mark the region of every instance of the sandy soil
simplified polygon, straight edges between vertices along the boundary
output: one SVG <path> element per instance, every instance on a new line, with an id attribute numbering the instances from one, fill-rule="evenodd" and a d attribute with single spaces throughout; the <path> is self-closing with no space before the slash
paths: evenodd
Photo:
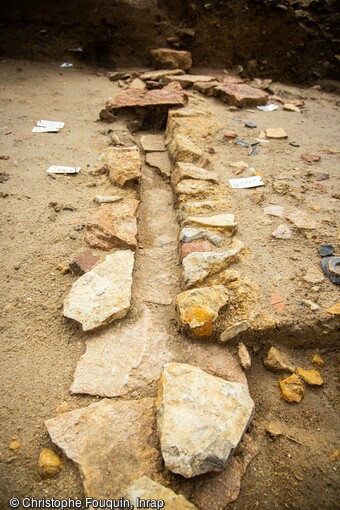
<path id="1" fill-rule="evenodd" d="M 0 489 L 0 506 L 7 509 L 9 497 L 83 497 L 82 484 L 76 466 L 65 458 L 65 466 L 58 477 L 40 482 L 36 470 L 39 453 L 42 447 L 52 447 L 43 423 L 61 410 L 80 408 L 96 399 L 84 396 L 70 396 L 69 391 L 76 363 L 85 349 L 85 335 L 77 325 L 62 316 L 62 302 L 76 277 L 59 271 L 58 264 L 68 264 L 85 246 L 84 227 L 89 216 L 97 207 L 93 202 L 93 195 L 113 192 L 105 176 L 95 177 L 89 172 L 98 166 L 98 155 L 109 143 L 108 130 L 113 127 L 96 121 L 100 109 L 115 90 L 104 74 L 84 69 L 60 69 L 58 64 L 36 64 L 28 62 L 9 61 L 1 63 L 1 121 L 0 198 L 2 202 L 1 242 L 2 260 L 0 308 L 1 312 L 0 379 L 1 396 Z M 279 398 L 278 376 L 265 370 L 262 363 L 266 342 L 252 345 L 253 365 L 248 377 L 251 393 L 256 403 L 256 412 L 251 430 L 260 450 L 245 476 L 239 500 L 227 507 L 231 509 L 334 509 L 340 506 L 338 487 L 338 465 L 329 458 L 339 445 L 336 433 L 339 429 L 338 358 L 334 343 L 323 342 L 321 351 L 315 343 L 313 350 L 285 348 L 295 363 L 308 366 L 314 352 L 321 352 L 325 360 L 324 387 L 316 390 L 308 389 L 304 400 L 299 406 L 291 406 Z M 340 150 L 339 136 L 336 132 L 339 112 L 339 98 L 317 91 L 295 89 L 290 92 L 309 98 L 306 116 L 283 111 L 276 119 L 280 124 L 266 127 L 284 127 L 303 146 L 303 152 L 317 152 L 328 147 Z M 322 152 L 321 171 L 329 173 L 332 178 L 306 190 L 308 204 L 321 206 L 320 216 L 330 219 L 327 240 L 336 243 L 335 218 L 339 194 L 338 183 L 335 179 L 338 154 Z M 309 169 L 302 164 L 293 148 L 285 151 L 275 145 L 276 160 L 268 147 L 257 157 L 256 164 L 278 178 L 290 168 L 299 167 L 293 180 L 299 188 Z M 278 250 L 294 265 L 293 269 L 278 264 L 272 274 L 273 279 L 280 275 L 301 277 L 304 259 L 315 262 L 317 241 L 300 237 L 294 244 L 297 260 L 290 259 L 289 248 Z M 244 265 L 249 269 L 254 262 L 257 252 L 268 248 L 268 237 L 273 225 L 263 223 L 259 234 L 252 231 L 246 212 L 253 202 L 250 194 L 235 212 L 241 219 L 243 236 L 251 240 L 256 247 Z M 263 122 L 265 113 L 242 112 L 241 116 L 213 100 L 211 107 L 226 124 L 226 132 L 234 125 L 237 132 L 241 123 L 237 118 Z M 57 134 L 35 134 L 30 131 L 39 118 L 64 121 L 66 127 Z M 77 176 L 50 178 L 45 171 L 51 164 L 78 165 L 83 168 Z M 231 168 L 223 168 L 223 154 L 230 148 L 222 138 L 216 144 L 215 163 L 224 179 L 232 177 Z M 291 439 L 281 437 L 273 440 L 264 432 L 269 421 L 277 421 L 286 428 Z M 181 338 L 176 332 L 173 306 L 162 311 L 174 340 L 173 349 Z M 330 306 L 336 293 L 329 283 L 320 290 L 319 303 Z M 173 289 L 180 288 L 179 267 L 174 254 L 173 264 L 174 278 Z M 158 177 L 149 177 L 154 188 L 169 189 Z M 22 446 L 16 454 L 8 448 L 12 439 L 18 439 Z M 185 348 L 178 347 L 178 356 L 186 360 Z M 235 161 L 245 156 L 233 147 Z M 302 202 L 291 196 L 286 199 L 294 205 Z M 265 280 L 263 284 L 266 292 L 274 284 Z M 138 309 L 138 303 L 133 301 L 132 314 Z M 140 268 L 139 278 L 143 284 L 143 272 Z M 147 391 L 154 393 L 154 386 Z"/>

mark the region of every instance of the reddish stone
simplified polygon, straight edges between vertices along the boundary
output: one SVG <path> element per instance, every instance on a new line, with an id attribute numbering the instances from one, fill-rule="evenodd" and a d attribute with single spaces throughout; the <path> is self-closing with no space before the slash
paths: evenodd
<path id="1" fill-rule="evenodd" d="M 281 293 L 278 290 L 271 295 L 271 301 L 272 305 L 277 311 L 281 312 L 284 310 L 285 306 L 285 300 Z"/>
<path id="2" fill-rule="evenodd" d="M 156 68 L 182 69 L 186 71 L 190 70 L 192 66 L 192 62 L 191 53 L 187 51 L 181 51 L 165 48 L 158 48 L 150 51 L 151 56 Z"/>
<path id="3" fill-rule="evenodd" d="M 153 107 L 164 106 L 169 107 L 174 106 L 178 107 L 186 105 L 188 99 L 185 93 L 180 88 L 180 90 L 168 87 L 164 87 L 163 89 L 143 90 L 130 88 L 119 93 L 111 100 L 106 103 L 106 110 L 110 112 L 115 112 L 123 109 L 141 107 Z"/>
<path id="4" fill-rule="evenodd" d="M 307 153 L 303 154 L 300 157 L 302 160 L 310 164 L 314 163 L 319 162 L 321 158 L 320 155 L 316 154 Z"/>
<path id="5" fill-rule="evenodd" d="M 217 81 L 204 82 L 198 81 L 194 83 L 193 88 L 195 90 L 209 97 L 213 96 L 214 94 L 214 88 L 221 83 Z"/>
<path id="6" fill-rule="evenodd" d="M 75 258 L 70 264 L 72 271 L 79 274 L 83 274 L 91 270 L 95 266 L 99 259 L 100 258 L 93 254 L 91 250 L 86 249 Z"/>
<path id="7" fill-rule="evenodd" d="M 187 88 L 192 86 L 196 83 L 208 83 L 212 82 L 215 83 L 215 87 L 219 83 L 215 81 L 217 80 L 214 76 L 202 75 L 198 75 L 182 74 L 184 75 L 176 76 L 167 76 L 165 77 L 165 81 L 166 83 L 175 82 L 181 84 L 182 88 Z"/>
<path id="8" fill-rule="evenodd" d="M 224 76 L 222 80 L 222 84 L 227 85 L 234 84 L 238 84 L 243 83 L 243 80 L 241 78 L 227 75 L 225 76 Z"/>
<path id="9" fill-rule="evenodd" d="M 197 242 L 183 243 L 181 246 L 181 258 L 182 260 L 190 254 L 194 252 L 200 252 L 213 251 L 213 245 L 208 241 L 199 241 Z"/>
<path id="10" fill-rule="evenodd" d="M 265 105 L 267 102 L 268 94 L 263 91 L 249 86 L 244 84 L 232 84 L 228 85 L 220 84 L 214 88 L 214 96 L 227 103 L 234 106 L 243 107 L 262 105 Z"/>
<path id="11" fill-rule="evenodd" d="M 140 75 L 140 79 L 147 81 L 157 81 L 162 79 L 166 77 L 167 76 L 176 75 L 180 75 L 184 74 L 184 71 L 180 69 L 176 69 L 172 70 L 168 69 L 170 70 L 161 70 L 146 72 Z"/>
<path id="12" fill-rule="evenodd" d="M 226 138 L 231 138 L 233 139 L 237 138 L 238 134 L 237 136 L 237 133 L 229 132 L 230 133 L 225 133 L 224 136 Z"/>

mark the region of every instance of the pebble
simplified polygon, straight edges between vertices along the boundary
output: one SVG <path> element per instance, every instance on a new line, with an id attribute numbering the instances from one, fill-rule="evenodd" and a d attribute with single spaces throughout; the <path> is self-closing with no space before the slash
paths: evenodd
<path id="1" fill-rule="evenodd" d="M 295 371 L 295 367 L 289 360 L 286 354 L 280 351 L 276 347 L 271 347 L 268 352 L 267 356 L 264 361 L 264 365 L 268 370 L 276 372 L 286 371 L 293 372 Z"/>
<path id="2" fill-rule="evenodd" d="M 297 371 L 298 375 L 308 384 L 312 386 L 320 386 L 324 384 L 324 382 L 322 378 L 320 373 L 316 370 L 306 370 L 298 366 Z"/>
<path id="3" fill-rule="evenodd" d="M 21 446 L 21 442 L 19 440 L 15 439 L 13 439 L 10 443 L 9 447 L 11 451 L 12 451 L 16 453 L 20 450 Z"/>
<path id="4" fill-rule="evenodd" d="M 300 403 L 304 395 L 304 388 L 302 382 L 296 374 L 292 374 L 292 375 L 280 381 L 279 384 L 283 399 L 289 402 L 293 402 Z"/>
<path id="5" fill-rule="evenodd" d="M 307 163 L 311 164 L 314 163 L 319 162 L 321 158 L 321 156 L 317 154 L 305 153 L 300 156 L 300 160 L 301 159 Z"/>
<path id="6" fill-rule="evenodd" d="M 302 300 L 302 303 L 308 306 L 309 306 L 311 311 L 315 311 L 319 309 L 320 308 L 317 304 L 310 300 Z"/>
<path id="7" fill-rule="evenodd" d="M 284 129 L 280 128 L 272 128 L 274 129 L 269 129 L 265 130 L 266 135 L 268 138 L 272 138 L 277 139 L 287 138 L 288 136 Z"/>
<path id="8" fill-rule="evenodd" d="M 319 367 L 320 368 L 324 367 L 325 363 L 323 359 L 319 354 L 315 354 L 312 359 L 312 363 Z"/>
<path id="9" fill-rule="evenodd" d="M 278 239 L 283 239 L 287 240 L 291 238 L 292 234 L 292 232 L 288 225 L 282 224 L 280 224 L 277 228 L 277 229 L 272 232 L 272 236 Z"/>
<path id="10" fill-rule="evenodd" d="M 97 204 L 108 203 L 112 203 L 117 201 L 122 200 L 123 197 L 118 195 L 112 195 L 106 196 L 96 195 L 94 198 L 94 202 L 99 203 Z"/>
<path id="11" fill-rule="evenodd" d="M 340 303 L 338 303 L 334 305 L 327 309 L 327 312 L 332 315 L 340 315 Z"/>
<path id="12" fill-rule="evenodd" d="M 292 104 L 288 103 L 287 103 L 283 105 L 283 108 L 284 110 L 294 112 L 301 113 L 301 110 L 296 106 Z"/>
<path id="13" fill-rule="evenodd" d="M 334 252 L 334 249 L 332 245 L 321 245 L 319 249 L 320 256 L 324 257 L 327 256 L 332 256 Z"/>
<path id="14" fill-rule="evenodd" d="M 247 127 L 251 128 L 255 128 L 257 127 L 255 123 L 251 121 L 245 121 L 244 125 Z"/>
<path id="15" fill-rule="evenodd" d="M 220 340 L 221 342 L 225 342 L 230 340 L 236 337 L 241 333 L 250 329 L 250 324 L 248 321 L 244 320 L 244 321 L 237 322 L 232 325 L 228 327 L 222 332 L 220 336 Z"/>
<path id="16" fill-rule="evenodd" d="M 244 370 L 249 370 L 251 367 L 251 357 L 247 348 L 244 343 L 240 342 L 238 345 L 238 354 L 240 362 L 241 365 Z"/>
<path id="17" fill-rule="evenodd" d="M 58 474 L 61 470 L 63 466 L 63 463 L 59 456 L 52 450 L 48 448 L 43 448 L 40 453 L 38 463 L 38 472 L 40 476 L 44 479 L 52 478 Z"/>

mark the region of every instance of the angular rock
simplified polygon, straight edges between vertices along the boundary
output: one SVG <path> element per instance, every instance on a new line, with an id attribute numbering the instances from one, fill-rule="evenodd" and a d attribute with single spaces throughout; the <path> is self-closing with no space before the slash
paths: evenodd
<path id="1" fill-rule="evenodd" d="M 315 229 L 318 227 L 317 223 L 313 218 L 303 211 L 301 210 L 296 210 L 296 211 L 288 215 L 288 219 L 299 229 L 310 230 Z"/>
<path id="2" fill-rule="evenodd" d="M 268 352 L 267 356 L 264 361 L 264 365 L 267 369 L 272 371 L 277 372 L 285 371 L 294 372 L 296 367 L 292 364 L 290 362 L 287 356 L 276 348 L 275 347 L 271 347 Z"/>
<path id="3" fill-rule="evenodd" d="M 107 101 L 106 106 L 106 111 L 110 113 L 116 113 L 123 109 L 124 110 L 134 110 L 138 108 L 165 107 L 167 108 L 185 106 L 188 100 L 186 94 L 181 90 L 168 87 L 164 87 L 163 89 L 145 90 L 140 90 L 131 88 L 123 91 L 116 94 L 112 100 Z"/>
<path id="4" fill-rule="evenodd" d="M 171 363 L 164 366 L 159 386 L 159 393 L 157 403 L 157 424 L 162 454 L 166 467 L 171 471 L 188 478 L 212 471 L 220 471 L 224 469 L 230 455 L 239 443 L 251 420 L 254 408 L 254 404 L 249 394 L 248 387 L 242 384 L 228 381 L 209 375 L 197 367 L 176 363 Z"/>
<path id="5" fill-rule="evenodd" d="M 182 260 L 191 253 L 198 252 L 203 252 L 212 251 L 212 244 L 208 241 L 198 241 L 196 242 L 184 243 L 181 245 L 180 252 L 181 258 Z"/>
<path id="6" fill-rule="evenodd" d="M 149 310 L 145 310 L 141 318 L 132 325 L 110 331 L 106 331 L 86 341 L 86 352 L 81 358 L 77 365 L 71 390 L 71 394 L 87 394 L 108 397 L 120 396 L 143 387 L 158 379 L 163 364 L 170 361 L 171 356 L 166 345 L 169 338 L 165 330 L 160 329 L 156 324 Z"/>
<path id="7" fill-rule="evenodd" d="M 270 206 L 264 207 L 264 214 L 282 218 L 285 216 L 285 212 L 284 207 L 277 205 L 274 205 Z"/>
<path id="8" fill-rule="evenodd" d="M 82 252 L 70 263 L 70 267 L 72 271 L 81 275 L 92 270 L 100 258 L 93 254 L 91 250 L 87 249 Z"/>
<path id="9" fill-rule="evenodd" d="M 162 69 L 166 68 L 175 69 L 182 69 L 186 71 L 190 70 L 192 66 L 192 62 L 191 53 L 188 51 L 181 51 L 165 48 L 158 48 L 150 51 L 151 58 L 156 68 L 160 68 Z"/>
<path id="10" fill-rule="evenodd" d="M 198 240 L 205 239 L 209 240 L 213 244 L 217 247 L 221 245 L 223 241 L 222 237 L 216 234 L 197 228 L 190 228 L 186 227 L 181 230 L 180 235 L 180 241 L 183 243 L 187 243 Z"/>
<path id="11" fill-rule="evenodd" d="M 139 78 L 134 78 L 130 84 L 130 87 L 134 89 L 143 90 L 145 90 L 146 86 L 144 81 L 143 81 Z"/>
<path id="12" fill-rule="evenodd" d="M 125 201 L 112 204 L 102 204 L 99 209 L 87 223 L 85 240 L 92 246 L 105 250 L 110 250 L 114 247 L 119 246 L 135 247 L 137 243 L 137 220 L 136 215 L 139 202 L 135 199 L 126 199 Z"/>
<path id="13" fill-rule="evenodd" d="M 105 260 L 89 272 L 80 277 L 72 286 L 69 294 L 64 302 L 64 316 L 76 320 L 81 323 L 84 331 L 91 330 L 107 324 L 114 320 L 125 316 L 129 310 L 131 297 L 132 275 L 134 263 L 134 252 L 130 250 L 118 251 L 112 254 L 106 256 Z"/>
<path id="14" fill-rule="evenodd" d="M 301 110 L 296 106 L 292 104 L 288 103 L 287 103 L 283 105 L 283 108 L 284 110 L 294 112 L 301 113 Z"/>
<path id="15" fill-rule="evenodd" d="M 150 508 L 161 508 L 160 503 L 163 501 L 165 510 L 194 510 L 197 508 L 191 503 L 181 494 L 178 495 L 170 489 L 152 480 L 145 476 L 130 483 L 125 492 L 124 497 L 136 508 L 143 508 L 144 503 L 143 500 L 146 501 Z"/>
<path id="16" fill-rule="evenodd" d="M 155 169 L 160 175 L 168 180 L 171 176 L 172 168 L 171 162 L 169 156 L 167 152 L 154 152 L 150 153 L 147 153 L 145 160 L 146 164 Z"/>
<path id="17" fill-rule="evenodd" d="M 315 284 L 320 283 L 324 281 L 324 276 L 322 272 L 319 268 L 320 267 L 311 267 L 304 276 L 303 279 L 307 282 L 313 284 Z"/>
<path id="18" fill-rule="evenodd" d="M 156 81 L 164 79 L 166 76 L 183 75 L 184 71 L 181 69 L 167 69 L 163 70 L 159 70 L 142 73 L 139 78 L 146 81 L 152 80 L 150 81 Z"/>
<path id="19" fill-rule="evenodd" d="M 241 365 L 244 370 L 249 370 L 251 367 L 251 358 L 248 349 L 242 342 L 238 344 L 238 354 L 240 362 Z"/>
<path id="20" fill-rule="evenodd" d="M 149 135 L 145 135 L 141 136 L 140 141 L 142 147 L 145 152 L 161 152 L 166 150 L 164 137 L 163 135 L 159 135 L 147 134 Z"/>
<path id="21" fill-rule="evenodd" d="M 307 153 L 300 155 L 300 159 L 301 159 L 307 163 L 309 163 L 310 164 L 319 162 L 321 158 L 320 155 L 316 154 Z"/>
<path id="22" fill-rule="evenodd" d="M 59 456 L 52 450 L 48 448 L 43 448 L 40 453 L 38 463 L 38 474 L 44 479 L 52 478 L 56 476 L 60 472 L 63 467 L 63 463 Z"/>
<path id="23" fill-rule="evenodd" d="M 336 303 L 327 309 L 327 313 L 328 313 L 332 315 L 340 315 L 340 303 Z"/>
<path id="24" fill-rule="evenodd" d="M 203 151 L 198 147 L 187 137 L 180 134 L 178 134 L 173 137 L 168 145 L 168 149 L 171 160 L 175 165 L 178 162 L 183 162 L 190 163 L 197 162 L 203 155 Z"/>
<path id="25" fill-rule="evenodd" d="M 236 323 L 230 326 L 223 331 L 220 336 L 220 341 L 225 342 L 230 340 L 236 337 L 243 332 L 247 331 L 251 326 L 249 322 L 245 320 Z"/>
<path id="26" fill-rule="evenodd" d="M 215 183 L 219 181 L 219 176 L 215 173 L 190 163 L 183 163 L 179 162 L 176 166 L 172 173 L 171 178 L 171 182 L 174 187 L 183 179 L 193 179 L 210 181 Z"/>
<path id="27" fill-rule="evenodd" d="M 291 238 L 292 233 L 290 228 L 289 226 L 284 224 L 280 224 L 272 233 L 272 236 L 278 239 L 283 239 L 287 240 Z"/>
<path id="28" fill-rule="evenodd" d="M 166 83 L 173 82 L 179 83 L 182 87 L 183 88 L 187 88 L 192 86 L 196 83 L 199 82 L 204 83 L 215 82 L 216 84 L 216 78 L 213 76 L 204 75 L 200 75 L 182 74 L 184 75 L 176 76 L 171 75 L 164 78 Z"/>
<path id="29" fill-rule="evenodd" d="M 184 216 L 188 214 L 194 214 L 206 209 L 211 210 L 216 208 L 216 202 L 212 200 L 200 200 L 196 201 L 188 201 L 184 203 L 180 206 L 180 212 L 182 212 Z"/>
<path id="30" fill-rule="evenodd" d="M 297 368 L 297 373 L 300 378 L 308 384 L 312 386 L 321 386 L 325 383 L 324 382 L 321 375 L 319 371 L 315 370 L 306 370 L 300 367 Z"/>
<path id="31" fill-rule="evenodd" d="M 283 399 L 289 402 L 295 402 L 299 403 L 302 399 L 304 395 L 304 388 L 302 382 L 296 374 L 292 374 L 292 375 L 280 381 L 279 384 Z"/>
<path id="32" fill-rule="evenodd" d="M 286 138 L 288 137 L 287 133 L 281 128 L 271 128 L 273 129 L 269 129 L 265 130 L 266 136 L 269 138 L 279 139 Z"/>
<path id="33" fill-rule="evenodd" d="M 204 193 L 213 192 L 213 182 L 205 180 L 189 179 L 184 179 L 177 184 L 174 188 L 175 193 L 177 194 L 192 195 L 196 195 Z"/>
<path id="34" fill-rule="evenodd" d="M 64 413 L 45 422 L 46 427 L 53 442 L 72 460 L 78 465 L 83 482 L 85 494 L 90 497 L 96 498 L 117 498 L 121 496 L 130 482 L 144 475 L 151 477 L 155 476 L 156 467 L 160 465 L 160 455 L 157 449 L 157 443 L 153 430 L 155 423 L 153 399 L 145 398 L 139 400 L 121 401 L 104 400 L 73 411 Z"/>
<path id="35" fill-rule="evenodd" d="M 193 84 L 193 89 L 211 98 L 214 94 L 214 88 L 221 83 L 217 81 L 198 81 Z"/>
<path id="36" fill-rule="evenodd" d="M 267 103 L 268 94 L 263 91 L 249 86 L 244 84 L 220 84 L 214 88 L 214 96 L 227 103 L 231 105 L 241 107 L 245 107 L 263 105 Z"/>
<path id="37" fill-rule="evenodd" d="M 188 216 L 186 222 L 196 223 L 201 225 L 220 228 L 224 230 L 230 234 L 234 234 L 237 228 L 237 224 L 235 221 L 235 216 L 232 214 L 219 214 L 221 215 L 205 216 Z"/>
<path id="38" fill-rule="evenodd" d="M 208 337 L 212 335 L 213 331 L 213 322 L 217 319 L 220 308 L 226 305 L 229 299 L 228 293 L 225 287 L 221 285 L 198 288 L 186 291 L 178 295 L 176 301 L 179 312 L 182 325 L 189 326 L 190 330 L 196 335 L 200 337 Z"/>
<path id="39" fill-rule="evenodd" d="M 220 271 L 232 263 L 237 257 L 239 253 L 244 247 L 243 243 L 239 240 L 235 240 L 234 247 L 226 252 L 216 253 L 218 252 L 212 252 L 192 253 L 185 258 L 182 263 L 183 264 L 184 282 L 187 287 L 192 286 L 205 280 L 207 277 Z"/>
<path id="40" fill-rule="evenodd" d="M 141 176 L 141 162 L 139 152 L 136 147 L 129 148 L 113 147 L 108 147 L 104 153 L 104 159 L 105 165 L 108 170 L 109 177 L 112 183 L 122 187 L 130 183 L 138 181 Z"/>
<path id="41" fill-rule="evenodd" d="M 316 365 L 316 366 L 321 368 L 325 366 L 325 363 L 323 359 L 319 354 L 315 354 L 312 359 L 312 363 Z"/>

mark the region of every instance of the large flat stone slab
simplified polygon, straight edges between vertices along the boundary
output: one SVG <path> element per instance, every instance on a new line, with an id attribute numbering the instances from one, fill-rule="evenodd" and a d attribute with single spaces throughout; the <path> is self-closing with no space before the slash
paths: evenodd
<path id="1" fill-rule="evenodd" d="M 165 330 L 156 326 L 149 310 L 145 310 L 142 316 L 133 324 L 115 328 L 88 339 L 86 343 L 86 351 L 78 363 L 71 388 L 71 394 L 87 394 L 108 397 L 120 396 L 143 387 L 158 379 L 163 364 L 170 360 L 171 355 L 167 348 L 168 335 Z"/>
<path id="2" fill-rule="evenodd" d="M 157 422 L 162 454 L 166 467 L 171 471 L 188 478 L 212 471 L 220 471 L 224 469 L 230 455 L 239 443 L 251 420 L 254 408 L 254 404 L 249 394 L 247 385 L 228 381 L 209 375 L 199 368 L 184 364 L 171 363 L 164 366 L 159 386 L 159 394 L 157 402 Z"/>
<path id="3" fill-rule="evenodd" d="M 129 148 L 109 147 L 104 151 L 104 161 L 105 165 L 108 170 L 109 177 L 112 183 L 121 187 L 139 180 L 141 176 L 141 162 L 139 152 L 136 147 Z"/>
<path id="4" fill-rule="evenodd" d="M 213 91 L 214 96 L 227 103 L 234 106 L 243 107 L 263 105 L 267 103 L 268 94 L 262 90 L 251 87 L 245 84 L 222 84 L 215 87 Z"/>
<path id="5" fill-rule="evenodd" d="M 238 255 L 244 246 L 242 242 L 238 240 L 235 240 L 234 247 L 225 252 L 197 252 L 189 254 L 182 262 L 183 266 L 184 283 L 188 288 L 202 282 L 209 276 L 214 274 L 222 270 L 235 261 Z"/>
<path id="6" fill-rule="evenodd" d="M 158 48 L 150 51 L 151 58 L 156 68 L 160 68 L 181 69 L 188 71 L 192 66 L 192 62 L 191 53 L 188 51 L 180 51 L 172 49 L 166 48 Z"/>
<path id="7" fill-rule="evenodd" d="M 87 223 L 85 239 L 91 246 L 109 251 L 116 246 L 135 247 L 137 242 L 137 220 L 136 215 L 139 201 L 135 199 L 127 199 L 123 201 L 111 204 L 102 204 L 99 209 Z"/>
<path id="8" fill-rule="evenodd" d="M 179 182 L 185 179 L 190 179 L 203 180 L 210 181 L 216 183 L 220 181 L 219 176 L 215 172 L 205 169 L 193 164 L 189 163 L 183 163 L 179 162 L 176 166 L 172 173 L 171 182 L 173 186 L 177 186 Z"/>
<path id="9" fill-rule="evenodd" d="M 126 315 L 130 307 L 132 279 L 132 273 L 134 265 L 134 252 L 130 250 L 123 250 L 106 256 L 104 262 L 96 265 L 93 269 L 82 276 L 73 284 L 68 296 L 64 302 L 64 316 L 75 320 L 81 323 L 84 331 L 88 331 L 107 324 Z"/>
<path id="10" fill-rule="evenodd" d="M 194 510 L 197 508 L 191 503 L 181 494 L 177 494 L 171 490 L 145 476 L 144 476 L 138 480 L 134 480 L 128 487 L 124 495 L 124 497 L 134 505 L 134 508 L 143 508 L 144 503 L 143 500 L 148 502 L 150 508 L 161 508 L 156 504 L 164 503 L 163 507 L 167 510 Z"/>
<path id="11" fill-rule="evenodd" d="M 198 82 L 203 83 L 215 82 L 217 77 L 205 75 L 198 75 L 184 74 L 179 76 L 170 75 L 165 77 L 165 82 L 167 83 L 174 82 L 178 83 L 184 88 L 192 87 L 194 84 Z"/>
<path id="12" fill-rule="evenodd" d="M 157 444 L 153 429 L 155 425 L 155 411 L 153 399 L 145 398 L 140 400 L 120 401 L 103 400 L 90 406 L 62 414 L 45 422 L 46 427 L 53 442 L 72 460 L 78 465 L 83 482 L 85 494 L 90 497 L 97 498 L 117 498 L 123 495 L 126 488 L 131 481 L 146 475 L 152 478 L 160 464 L 160 455 L 157 448 Z"/>
<path id="13" fill-rule="evenodd" d="M 161 80 L 167 76 L 177 75 L 181 75 L 186 73 L 181 69 L 166 69 L 162 70 L 158 70 L 142 73 L 139 78 L 145 81 L 151 80 L 152 81 L 156 81 Z"/>

